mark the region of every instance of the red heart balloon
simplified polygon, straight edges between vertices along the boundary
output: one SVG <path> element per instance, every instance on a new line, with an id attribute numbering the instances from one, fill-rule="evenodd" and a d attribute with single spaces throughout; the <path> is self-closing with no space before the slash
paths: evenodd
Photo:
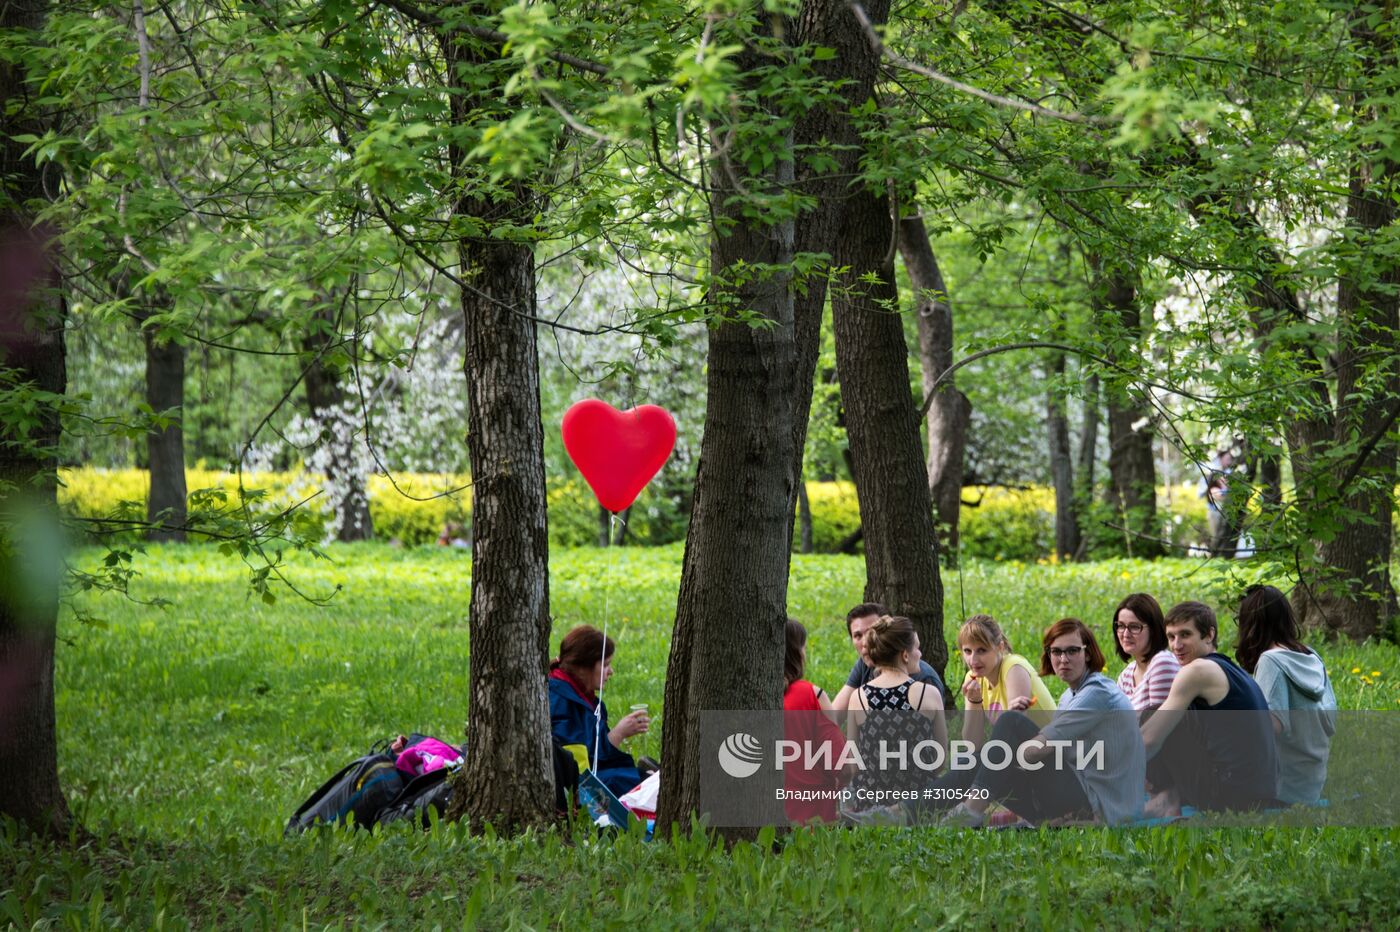
<path id="1" fill-rule="evenodd" d="M 622 412 L 597 399 L 586 399 L 573 404 L 563 416 L 561 427 L 564 444 L 571 459 L 585 478 L 602 507 L 613 513 L 624 511 L 670 457 L 676 438 L 676 425 L 670 413 L 656 405 L 644 405 Z"/>

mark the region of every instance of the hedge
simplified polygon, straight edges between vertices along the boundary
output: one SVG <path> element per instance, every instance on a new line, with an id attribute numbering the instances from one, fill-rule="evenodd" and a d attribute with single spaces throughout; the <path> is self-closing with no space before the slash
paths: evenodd
<path id="1" fill-rule="evenodd" d="M 405 473 L 394 476 L 402 495 L 386 477 L 370 476 L 367 487 L 376 538 L 412 545 L 435 543 L 447 523 L 470 525 L 470 490 L 432 497 L 468 484 L 469 476 Z M 147 471 L 138 469 L 67 468 L 58 470 L 61 483 L 58 495 L 61 510 L 71 516 L 90 519 L 134 514 L 144 517 L 149 481 Z M 304 472 L 263 472 L 243 474 L 244 489 L 263 491 L 271 503 L 285 507 L 307 498 L 321 488 L 324 477 Z M 230 502 L 237 502 L 238 478 L 230 473 L 200 468 L 186 469 L 186 481 L 188 490 L 224 488 Z M 323 534 L 329 525 L 329 507 L 324 495 L 315 497 L 302 508 Z"/>
<path id="2" fill-rule="evenodd" d="M 1047 487 L 1012 489 L 997 487 L 964 488 L 960 523 L 961 555 L 983 559 L 1032 561 L 1050 558 L 1054 535 L 1054 493 Z M 460 524 L 469 533 L 471 510 L 469 476 L 401 473 L 394 477 L 400 491 L 384 476 L 370 476 L 368 492 L 376 537 L 412 546 L 435 543 L 446 524 Z M 147 472 L 137 469 L 106 470 L 86 467 L 60 469 L 60 504 L 66 514 L 86 518 L 143 515 L 148 488 Z M 575 477 L 550 484 L 548 494 L 550 542 L 557 546 L 588 546 L 597 543 L 599 508 L 585 484 Z M 814 550 L 831 553 L 860 526 L 859 506 L 852 482 L 810 482 L 807 489 L 812 516 Z M 683 538 L 684 511 L 676 502 L 647 502 L 648 490 L 629 516 L 628 538 L 637 543 L 662 544 Z M 1206 540 L 1206 518 L 1204 504 L 1190 484 L 1171 488 L 1172 511 L 1161 510 L 1164 534 L 1181 546 Z M 299 472 L 264 472 L 244 475 L 245 487 L 265 490 L 270 501 L 284 505 L 306 498 L 324 482 L 320 476 Z M 223 488 L 236 500 L 237 479 L 225 472 L 193 467 L 186 472 L 188 489 Z M 322 495 L 304 507 L 324 533 L 330 515 Z M 431 496 L 464 486 L 468 487 L 449 495 Z M 1103 536 L 1109 548 L 1114 544 L 1111 532 Z"/>

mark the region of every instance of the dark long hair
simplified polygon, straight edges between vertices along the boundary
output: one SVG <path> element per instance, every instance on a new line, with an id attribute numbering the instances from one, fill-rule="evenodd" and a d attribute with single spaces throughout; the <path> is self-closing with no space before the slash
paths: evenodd
<path id="1" fill-rule="evenodd" d="M 1296 619 L 1287 597 L 1276 587 L 1255 585 L 1247 589 L 1238 609 L 1238 645 L 1236 649 L 1236 660 L 1245 671 L 1253 674 L 1261 654 L 1276 644 L 1293 651 L 1306 654 L 1311 652 L 1299 639 Z"/>
<path id="2" fill-rule="evenodd" d="M 559 655 L 550 662 L 550 670 L 561 668 L 572 675 L 592 667 L 612 656 L 615 650 L 615 642 L 592 625 L 580 625 L 570 630 L 561 641 Z"/>
<path id="3" fill-rule="evenodd" d="M 1167 647 L 1167 639 L 1165 631 L 1164 615 L 1159 603 L 1151 595 L 1144 593 L 1132 593 L 1125 597 L 1114 610 L 1110 625 L 1117 625 L 1119 614 L 1125 609 L 1129 610 L 1146 626 L 1149 637 L 1149 646 L 1144 658 L 1145 662 Z M 1123 648 L 1118 638 L 1116 628 L 1110 627 L 1116 655 L 1123 661 L 1128 661 L 1131 657 Z"/>
<path id="4" fill-rule="evenodd" d="M 807 633 L 805 628 L 800 622 L 793 618 L 788 618 L 785 627 L 785 639 L 786 643 L 784 660 L 785 686 L 789 686 L 793 683 L 803 678 L 805 664 L 802 652 L 807 642 Z"/>

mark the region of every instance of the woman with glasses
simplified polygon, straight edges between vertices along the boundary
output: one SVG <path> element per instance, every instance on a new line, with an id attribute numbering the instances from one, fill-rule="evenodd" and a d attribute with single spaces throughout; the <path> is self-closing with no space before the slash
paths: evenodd
<path id="1" fill-rule="evenodd" d="M 1133 709 L 1139 712 L 1159 706 L 1166 698 L 1181 665 L 1168 649 L 1163 611 L 1153 596 L 1143 593 L 1133 593 L 1124 598 L 1114 612 L 1112 625 L 1117 656 L 1128 663 L 1117 679 L 1117 686 L 1131 702 Z"/>
<path id="2" fill-rule="evenodd" d="M 1102 672 L 1106 661 L 1090 629 L 1079 619 L 1063 618 L 1044 633 L 1040 668 L 1043 675 L 1055 674 L 1068 686 L 1049 724 L 1040 729 L 1025 713 L 1010 711 L 1001 714 L 988 740 L 1005 746 L 1007 751 L 995 756 L 984 755 L 975 771 L 951 770 L 918 803 L 884 808 L 852 820 L 893 825 L 917 820 L 962 798 L 942 819 L 946 824 L 981 827 L 991 802 L 999 802 L 1030 824 L 1088 820 L 1114 825 L 1142 817 L 1146 760 L 1136 715 L 1128 700 Z M 1097 747 L 1095 763 L 1080 766 L 1079 751 Z"/>

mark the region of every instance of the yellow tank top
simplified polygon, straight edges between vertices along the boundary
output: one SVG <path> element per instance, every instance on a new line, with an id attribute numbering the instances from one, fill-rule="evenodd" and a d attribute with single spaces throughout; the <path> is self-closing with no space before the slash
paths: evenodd
<path id="1" fill-rule="evenodd" d="M 997 681 L 994 685 L 984 679 L 981 683 L 983 710 L 988 713 L 988 722 L 994 722 L 1000 712 L 1007 708 L 1008 700 L 1006 689 L 1009 670 L 1018 666 L 1026 670 L 1030 677 L 1032 702 L 1026 713 L 1041 728 L 1049 724 L 1056 708 L 1056 702 L 1038 673 L 1027 659 L 1017 654 L 1006 654 L 999 664 Z M 975 678 L 970 669 L 965 676 L 964 683 Z"/>

